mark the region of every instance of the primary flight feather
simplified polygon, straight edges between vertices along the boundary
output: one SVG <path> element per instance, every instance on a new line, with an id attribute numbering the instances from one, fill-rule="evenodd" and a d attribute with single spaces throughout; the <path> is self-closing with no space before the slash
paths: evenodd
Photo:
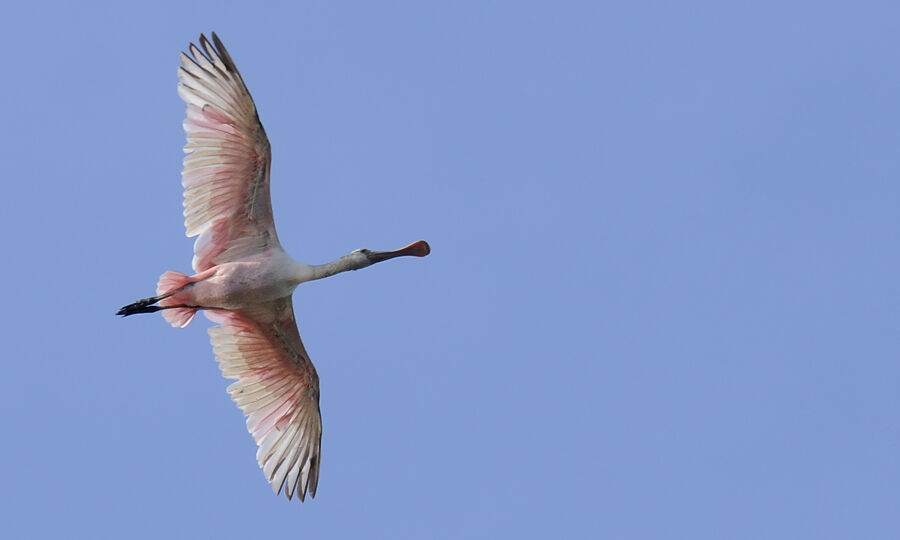
<path id="1" fill-rule="evenodd" d="M 168 270 L 160 278 L 155 295 L 120 308 L 118 315 L 159 312 L 175 327 L 186 327 L 199 309 L 218 325 L 209 330 L 213 351 L 224 376 L 236 380 L 227 390 L 247 418 L 247 427 L 258 446 L 257 461 L 276 494 L 283 491 L 287 498 L 315 496 L 319 477 L 322 426 L 319 408 L 319 379 L 303 345 L 294 318 L 291 295 L 298 284 L 402 256 L 426 256 L 431 248 L 422 240 L 395 251 L 357 250 L 326 265 L 308 265 L 292 260 L 281 247 L 274 227 L 269 188 L 271 153 L 269 142 L 245 83 L 220 39 L 212 32 L 212 43 L 203 34 L 180 58 L 178 93 L 187 105 L 184 127 L 188 137 L 182 175 L 186 236 L 195 237 L 192 276 Z"/>

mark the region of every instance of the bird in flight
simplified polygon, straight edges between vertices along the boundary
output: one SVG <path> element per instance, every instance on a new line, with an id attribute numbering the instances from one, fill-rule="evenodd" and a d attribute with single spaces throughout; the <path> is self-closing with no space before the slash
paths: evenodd
<path id="1" fill-rule="evenodd" d="M 227 390 L 247 418 L 247 427 L 258 446 L 257 460 L 276 495 L 283 491 L 287 498 L 315 496 L 319 477 L 322 425 L 319 410 L 319 378 L 300 338 L 294 316 L 291 297 L 295 288 L 301 283 L 368 266 L 397 257 L 429 255 L 431 247 L 423 240 L 394 251 L 356 250 L 332 262 L 318 266 L 295 262 L 280 246 L 274 225 L 270 197 L 270 145 L 252 98 L 229 53 L 214 32 L 211 43 L 203 34 L 180 58 L 178 93 L 187 105 L 185 127 L 187 138 L 182 176 L 186 236 L 196 238 L 192 264 L 195 274 L 187 275 L 168 270 L 158 280 L 156 295 L 122 307 L 117 314 L 122 316 L 159 311 L 173 327 L 186 327 L 200 309 L 217 325 L 209 330 L 213 350 L 224 377 L 237 380 Z"/>

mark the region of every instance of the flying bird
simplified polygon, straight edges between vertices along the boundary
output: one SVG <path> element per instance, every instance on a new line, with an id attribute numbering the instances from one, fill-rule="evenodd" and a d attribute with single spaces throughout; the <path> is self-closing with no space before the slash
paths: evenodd
<path id="1" fill-rule="evenodd" d="M 155 296 L 126 305 L 116 313 L 123 316 L 160 311 L 171 326 L 186 327 L 200 309 L 217 325 L 209 330 L 213 350 L 224 377 L 237 380 L 227 390 L 247 418 L 247 426 L 258 447 L 257 460 L 276 495 L 283 491 L 287 498 L 315 496 L 320 467 L 322 423 L 319 407 L 319 379 L 300 337 L 293 312 L 292 293 L 299 284 L 403 256 L 423 257 L 431 252 L 428 244 L 421 240 L 395 251 L 356 250 L 332 262 L 318 266 L 295 262 L 281 247 L 274 226 L 270 196 L 271 147 L 250 94 L 232 58 L 214 32 L 211 43 L 203 34 L 180 58 L 178 93 L 187 105 L 184 127 L 187 138 L 182 176 L 186 236 L 195 238 L 192 276 L 169 270 L 159 278 Z"/>

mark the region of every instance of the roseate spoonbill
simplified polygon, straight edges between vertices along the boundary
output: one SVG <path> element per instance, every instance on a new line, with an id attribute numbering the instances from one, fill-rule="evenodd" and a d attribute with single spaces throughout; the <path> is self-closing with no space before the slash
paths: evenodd
<path id="1" fill-rule="evenodd" d="M 126 305 L 117 312 L 122 316 L 159 311 L 172 326 L 185 327 L 200 309 L 218 325 L 209 330 L 214 353 L 224 377 L 237 380 L 227 390 L 247 417 L 247 426 L 258 446 L 257 459 L 276 495 L 283 490 L 289 500 L 295 492 L 301 501 L 315 495 L 319 476 L 322 428 L 319 407 L 319 380 L 303 344 L 294 319 L 291 296 L 298 284 L 357 269 L 400 256 L 426 256 L 431 248 L 422 240 L 395 251 L 357 250 L 326 265 L 309 265 L 293 261 L 280 246 L 274 226 L 270 198 L 270 146 L 252 98 L 234 62 L 214 32 L 211 42 L 202 34 L 198 46 L 189 44 L 190 55 L 181 53 L 178 92 L 187 105 L 185 128 L 187 139 L 182 177 L 186 235 L 195 239 L 192 276 L 168 270 L 160 277 L 155 296 Z"/>

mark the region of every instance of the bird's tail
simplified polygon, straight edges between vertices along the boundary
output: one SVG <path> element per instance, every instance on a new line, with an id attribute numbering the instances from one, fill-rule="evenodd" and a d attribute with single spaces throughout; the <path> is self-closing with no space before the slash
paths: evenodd
<path id="1" fill-rule="evenodd" d="M 151 313 L 162 310 L 164 319 L 175 327 L 185 327 L 190 323 L 199 308 L 198 306 L 186 305 L 184 295 L 178 294 L 187 286 L 194 282 L 192 277 L 173 271 L 167 271 L 160 277 L 157 287 L 157 296 L 139 300 L 120 309 L 116 314 L 126 316 L 142 313 Z"/>
<path id="2" fill-rule="evenodd" d="M 173 327 L 185 327 L 191 322 L 197 311 L 197 307 L 186 307 L 183 299 L 177 293 L 194 281 L 191 277 L 175 271 L 168 271 L 161 275 L 157 287 L 157 294 L 160 299 L 159 306 L 164 309 L 163 316 Z"/>

